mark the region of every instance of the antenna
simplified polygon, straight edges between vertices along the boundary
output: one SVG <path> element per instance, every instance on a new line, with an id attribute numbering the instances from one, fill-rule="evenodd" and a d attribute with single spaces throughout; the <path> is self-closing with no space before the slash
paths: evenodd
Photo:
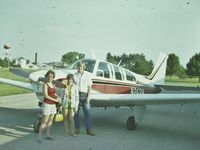
<path id="1" fill-rule="evenodd" d="M 122 59 L 121 59 L 118 64 L 119 67 L 122 61 Z"/>
<path id="2" fill-rule="evenodd" d="M 90 49 L 93 60 L 94 59 L 96 59 L 96 57 L 95 53 L 91 50 Z"/>

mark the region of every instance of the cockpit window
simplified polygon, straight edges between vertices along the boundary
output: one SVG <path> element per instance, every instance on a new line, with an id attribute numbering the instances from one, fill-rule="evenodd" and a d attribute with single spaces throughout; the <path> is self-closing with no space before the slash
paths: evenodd
<path id="1" fill-rule="evenodd" d="M 122 74 L 120 70 L 119 66 L 114 65 L 115 74 L 115 78 L 118 80 L 122 80 Z"/>
<path id="2" fill-rule="evenodd" d="M 136 81 L 136 80 L 132 73 L 126 70 L 125 71 L 126 75 L 126 79 L 130 81 Z"/>
<path id="3" fill-rule="evenodd" d="M 110 68 L 111 68 L 110 64 L 109 64 L 105 62 L 100 62 L 98 66 L 98 69 L 96 75 L 102 77 L 106 78 L 110 78 Z"/>
<path id="4" fill-rule="evenodd" d="M 80 62 L 84 63 L 85 65 L 85 70 L 91 73 L 93 72 L 96 61 L 95 60 L 87 59 L 81 59 L 83 60 L 79 60 L 75 62 L 67 68 L 70 69 L 77 69 L 78 64 L 80 64 Z"/>

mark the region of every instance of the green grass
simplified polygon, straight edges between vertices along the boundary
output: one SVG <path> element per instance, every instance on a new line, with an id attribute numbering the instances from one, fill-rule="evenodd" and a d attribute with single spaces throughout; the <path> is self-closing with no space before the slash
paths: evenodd
<path id="1" fill-rule="evenodd" d="M 170 80 L 170 78 L 168 75 L 165 80 L 166 85 L 167 84 L 174 85 L 189 86 L 200 86 L 200 82 L 198 82 L 198 78 L 189 78 L 181 79 L 177 77 L 173 76 Z"/>
<path id="2" fill-rule="evenodd" d="M 21 88 L 8 85 L 4 84 L 0 84 L 0 90 L 1 88 L 0 92 L 0 96 L 14 95 L 17 94 L 30 93 L 31 91 Z"/>
<path id="3" fill-rule="evenodd" d="M 1 83 L 0 84 L 0 96 L 14 95 L 17 94 L 28 93 L 32 92 L 32 91 L 17 87 Z M 0 68 L 0 76 L 1 78 L 5 78 L 19 81 L 28 82 L 29 82 L 29 80 L 25 78 L 15 75 L 12 73 L 6 68 Z"/>

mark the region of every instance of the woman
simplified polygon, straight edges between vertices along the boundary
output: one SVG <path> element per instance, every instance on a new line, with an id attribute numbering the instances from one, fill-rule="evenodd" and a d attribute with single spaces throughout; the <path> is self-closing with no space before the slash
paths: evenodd
<path id="1" fill-rule="evenodd" d="M 68 74 L 66 79 L 67 79 L 66 89 L 64 91 L 62 95 L 62 105 L 64 118 L 64 122 L 65 136 L 69 136 L 69 135 L 73 136 L 77 136 L 74 133 L 74 113 L 78 111 L 79 99 L 79 91 L 78 87 L 74 84 L 74 79 L 73 74 Z"/>
<path id="2" fill-rule="evenodd" d="M 48 136 L 44 139 L 50 140 L 54 140 L 51 136 L 51 128 L 53 123 L 54 115 L 55 115 L 57 111 L 56 110 L 56 103 L 59 103 L 59 98 L 56 93 L 55 85 L 53 84 L 53 80 L 55 77 L 55 72 L 54 72 L 50 70 L 46 73 L 45 77 L 47 78 L 47 82 L 45 83 L 43 87 L 44 97 L 43 105 L 42 110 L 42 121 L 39 130 L 38 138 L 38 142 L 42 143 L 42 135 L 45 129 L 46 129 L 47 135 Z"/>

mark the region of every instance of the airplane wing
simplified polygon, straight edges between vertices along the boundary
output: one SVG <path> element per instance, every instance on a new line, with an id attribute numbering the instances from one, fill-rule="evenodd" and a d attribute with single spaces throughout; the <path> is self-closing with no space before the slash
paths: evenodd
<path id="1" fill-rule="evenodd" d="M 43 77 L 45 75 L 46 71 L 47 70 L 39 71 L 35 71 L 33 72 L 24 70 L 17 68 L 10 68 L 9 71 L 16 75 L 26 78 L 28 78 L 30 79 L 30 83 L 23 82 L 9 79 L 1 78 L 0 77 L 0 82 L 3 83 L 19 87 L 30 90 L 34 91 L 34 92 L 38 90 L 39 86 L 39 82 L 47 82 L 47 78 Z M 55 80 L 53 81 L 56 87 L 62 88 L 66 86 L 62 83 L 62 78 L 59 79 L 61 80 Z M 66 73 L 61 71 L 57 71 L 58 75 L 66 77 Z M 64 77 L 63 79 L 65 79 Z"/>
<path id="2" fill-rule="evenodd" d="M 0 83 L 3 83 L 18 87 L 26 89 L 31 90 L 33 91 L 34 89 L 32 84 L 30 83 L 23 82 L 9 79 L 1 78 L 0 79 Z M 64 85 L 62 82 L 55 80 L 52 82 L 54 83 L 56 87 L 63 88 L 65 87 L 65 83 Z M 47 82 L 47 79 L 42 77 L 38 79 L 38 82 Z M 36 82 L 34 83 L 36 83 L 35 86 L 39 85 L 40 84 Z M 35 81 L 32 81 L 30 82 L 34 82 Z"/>
<path id="3" fill-rule="evenodd" d="M 91 106 L 98 107 L 102 107 L 106 106 L 110 107 L 115 106 L 113 107 L 125 106 L 144 105 L 155 105 L 174 104 L 179 104 L 196 103 L 200 103 L 200 93 L 198 94 L 91 94 Z"/>
<path id="4" fill-rule="evenodd" d="M 0 82 L 3 83 L 15 86 L 30 90 L 33 90 L 33 88 L 31 84 L 29 83 L 27 83 L 19 81 L 9 79 L 1 78 L 0 77 Z"/>
<path id="5" fill-rule="evenodd" d="M 17 68 L 10 68 L 9 71 L 16 75 L 26 78 L 28 78 L 31 73 L 32 72 L 28 72 L 24 70 Z"/>
<path id="6" fill-rule="evenodd" d="M 24 82 L 20 81 L 13 80 L 4 78 L 0 78 L 0 82 L 6 84 L 12 85 L 18 87 L 30 90 L 34 91 L 33 90 L 33 88 L 31 84 L 29 83 Z M 28 72 L 24 70 L 17 68 L 10 68 L 9 71 L 16 75 L 26 78 L 29 78 L 29 76 L 31 73 L 32 72 Z"/>
<path id="7" fill-rule="evenodd" d="M 63 79 L 59 80 L 54 80 L 53 83 L 54 83 L 56 87 L 61 88 L 65 88 L 66 86 L 66 85 L 62 83 L 62 81 Z M 44 77 L 40 77 L 39 76 L 38 81 L 42 81 L 44 83 L 48 81 L 48 79 Z"/>

